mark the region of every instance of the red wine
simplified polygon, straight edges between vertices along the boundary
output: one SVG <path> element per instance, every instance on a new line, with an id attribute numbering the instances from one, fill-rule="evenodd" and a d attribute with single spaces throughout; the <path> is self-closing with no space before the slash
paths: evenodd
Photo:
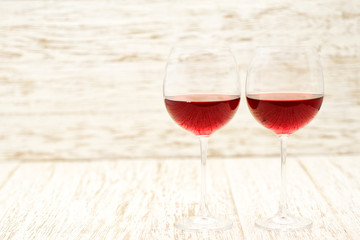
<path id="1" fill-rule="evenodd" d="M 319 94 L 303 93 L 266 93 L 262 94 L 249 94 L 247 97 L 248 106 L 253 116 L 262 124 L 266 127 L 272 130 L 277 134 L 291 134 L 311 121 L 320 109 L 323 99 L 323 95 Z"/>
<path id="2" fill-rule="evenodd" d="M 165 98 L 165 104 L 168 112 L 173 119 L 182 127 L 196 135 L 210 135 L 216 130 L 225 125 L 234 115 L 239 105 L 240 97 L 236 95 L 224 95 L 218 94 L 214 95 L 206 94 L 193 94 L 191 95 L 179 95 Z"/>

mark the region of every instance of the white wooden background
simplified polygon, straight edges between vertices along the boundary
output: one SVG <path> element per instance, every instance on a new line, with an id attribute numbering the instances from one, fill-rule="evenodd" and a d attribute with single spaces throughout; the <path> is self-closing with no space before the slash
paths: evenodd
<path id="1" fill-rule="evenodd" d="M 307 1 L 296 2 L 280 0 L 269 2 L 247 0 L 219 2 L 132 1 L 0 1 L 0 124 L 1 150 L 2 159 L 31 161 L 48 160 L 81 160 L 155 157 L 169 159 L 176 148 L 177 156 L 197 156 L 197 146 L 193 137 L 174 123 L 167 114 L 162 99 L 162 83 L 166 58 L 172 45 L 181 43 L 206 42 L 231 45 L 238 61 L 241 79 L 244 83 L 246 69 L 255 46 L 264 44 L 281 45 L 315 45 L 322 55 L 325 80 L 325 97 L 323 106 L 317 117 L 305 128 L 294 135 L 289 143 L 292 152 L 299 155 L 318 154 L 359 154 L 360 66 L 360 2 L 355 0 Z M 209 150 L 211 155 L 233 157 L 278 154 L 277 140 L 269 131 L 258 124 L 250 114 L 243 97 L 239 111 L 233 121 L 214 135 Z"/>
<path id="2" fill-rule="evenodd" d="M 360 2 L 356 0 L 302 1 L 277 0 L 273 1 L 120 1 L 0 1 L 0 239 L 265 239 L 360 239 L 359 182 L 360 102 Z M 325 99 L 319 114 L 309 125 L 292 136 L 289 141 L 290 187 L 292 199 L 291 208 L 315 220 L 312 230 L 289 233 L 278 233 L 257 230 L 252 224 L 258 216 L 268 215 L 276 210 L 279 186 L 278 142 L 276 137 L 257 123 L 250 114 L 243 97 L 238 113 L 231 122 L 212 136 L 209 146 L 209 170 L 210 206 L 215 213 L 231 218 L 236 224 L 231 231 L 196 236 L 178 232 L 173 227 L 174 220 L 194 212 L 198 198 L 198 143 L 194 137 L 174 124 L 164 109 L 162 94 L 162 82 L 167 55 L 172 45 L 197 42 L 231 45 L 237 59 L 241 79 L 244 83 L 247 66 L 256 45 L 315 45 L 321 53 L 325 80 Z"/>

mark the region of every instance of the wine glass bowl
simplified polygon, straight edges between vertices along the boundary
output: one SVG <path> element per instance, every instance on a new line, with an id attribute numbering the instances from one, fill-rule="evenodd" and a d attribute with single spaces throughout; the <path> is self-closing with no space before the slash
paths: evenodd
<path id="1" fill-rule="evenodd" d="M 234 116 L 239 104 L 239 96 L 233 95 L 207 94 L 191 94 L 187 95 L 179 95 L 171 97 L 167 97 L 165 100 L 165 104 L 168 112 L 177 124 L 196 135 L 201 136 L 209 136 L 214 132 L 223 126 Z"/>
<path id="2" fill-rule="evenodd" d="M 258 220 L 255 225 L 266 229 L 287 230 L 304 228 L 312 225 L 312 221 L 304 218 L 292 216 L 289 212 L 287 204 L 286 177 L 286 148 L 287 138 L 296 131 L 308 124 L 315 116 L 319 111 L 323 101 L 324 89 L 322 70 L 318 55 L 315 49 L 304 47 L 262 47 L 256 49 L 255 53 L 248 70 L 246 85 L 246 96 L 249 109 L 254 118 L 261 124 L 275 133 L 280 138 L 281 152 L 281 193 L 278 213 L 273 217 L 266 219 Z"/>
<path id="3" fill-rule="evenodd" d="M 163 86 L 163 93 L 165 105 L 169 114 L 176 123 L 183 128 L 198 137 L 200 142 L 201 164 L 201 193 L 200 206 L 197 214 L 188 218 L 183 219 L 175 224 L 176 227 L 183 230 L 197 231 L 220 230 L 228 229 L 232 227 L 232 222 L 229 220 L 213 217 L 209 211 L 207 206 L 206 187 L 206 161 L 208 138 L 216 131 L 225 125 L 232 119 L 238 108 L 240 100 L 240 81 L 238 77 L 237 66 L 234 57 L 229 48 L 217 47 L 177 47 L 172 49 L 167 63 L 165 76 Z"/>
<path id="4" fill-rule="evenodd" d="M 321 106 L 323 99 L 323 94 L 284 92 L 275 92 L 273 93 L 268 93 L 248 94 L 247 99 L 248 105 L 251 112 L 255 119 L 259 121 L 262 125 L 276 133 L 278 135 L 290 135 L 310 122 L 315 117 Z"/>

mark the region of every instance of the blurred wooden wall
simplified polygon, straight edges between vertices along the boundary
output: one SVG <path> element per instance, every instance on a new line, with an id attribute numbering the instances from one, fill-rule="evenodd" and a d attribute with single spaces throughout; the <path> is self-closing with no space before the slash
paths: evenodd
<path id="1" fill-rule="evenodd" d="M 325 80 L 325 99 L 320 113 L 307 127 L 294 134 L 289 143 L 289 155 L 330 155 L 359 153 L 360 131 L 360 2 L 355 0 L 303 1 L 245 1 L 208 2 L 204 1 L 135 1 L 0 1 L 0 155 L 2 160 L 15 161 L 35 161 L 123 159 L 190 157 L 198 156 L 198 144 L 196 138 L 176 125 L 167 114 L 162 100 L 162 82 L 167 55 L 172 45 L 197 42 L 227 44 L 231 46 L 237 58 L 241 80 L 245 81 L 246 71 L 253 49 L 258 45 L 315 45 L 321 53 Z M 277 138 L 257 123 L 250 114 L 243 97 L 238 114 L 228 125 L 213 135 L 210 141 L 209 154 L 214 157 L 248 157 L 262 155 L 277 155 L 279 150 Z"/>

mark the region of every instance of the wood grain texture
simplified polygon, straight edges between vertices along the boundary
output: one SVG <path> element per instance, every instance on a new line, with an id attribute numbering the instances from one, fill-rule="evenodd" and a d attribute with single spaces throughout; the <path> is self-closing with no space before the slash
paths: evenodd
<path id="1" fill-rule="evenodd" d="M 0 1 L 0 239 L 250 239 L 345 239 L 356 240 L 360 238 L 359 186 L 360 98 L 360 2 L 355 0 L 303 1 L 274 0 L 270 2 L 242 1 L 122 1 L 111 0 L 107 1 Z M 167 55 L 174 44 L 199 43 L 229 44 L 234 50 L 243 86 L 251 55 L 256 45 L 315 45 L 321 53 L 325 80 L 325 99 L 320 113 L 309 125 L 294 135 L 289 142 L 289 187 L 292 211 L 314 219 L 314 227 L 310 230 L 287 233 L 266 232 L 256 229 L 253 224 L 258 217 L 270 215 L 276 211 L 279 186 L 278 140 L 253 119 L 242 99 L 239 111 L 231 122 L 212 136 L 209 147 L 209 194 L 209 207 L 214 214 L 232 219 L 235 225 L 230 231 L 205 234 L 186 233 L 173 229 L 174 221 L 195 213 L 199 196 L 199 174 L 198 145 L 194 137 L 174 124 L 165 110 L 161 89 Z"/>
<path id="2" fill-rule="evenodd" d="M 241 239 L 245 240 L 306 239 L 358 239 L 360 215 L 358 198 L 360 193 L 358 174 L 358 157 L 350 156 L 330 159 L 309 157 L 289 160 L 289 183 L 290 209 L 296 214 L 311 218 L 315 222 L 310 230 L 290 232 L 277 232 L 261 230 L 254 226 L 254 222 L 258 217 L 271 215 L 276 211 L 279 189 L 279 166 L 277 158 L 213 159 L 208 161 L 209 208 L 214 215 L 228 218 L 234 221 L 234 226 L 231 230 L 206 233 L 190 233 L 174 229 L 174 221 L 195 213 L 199 198 L 199 159 L 165 161 L 152 159 L 120 161 L 108 160 L 85 162 L 47 162 L 14 164 L 4 162 L 0 164 L 1 187 L 0 192 L 0 229 L 1 239 L 159 239 Z"/>
<path id="3" fill-rule="evenodd" d="M 313 220 L 313 227 L 309 230 L 285 233 L 260 230 L 254 226 L 254 222 L 259 218 L 264 218 L 272 216 L 276 213 L 278 205 L 278 201 L 280 193 L 280 159 L 255 159 L 239 161 L 229 161 L 228 171 L 231 180 L 230 183 L 232 187 L 236 201 L 239 215 L 244 217 L 242 223 L 245 230 L 248 234 L 245 239 L 348 239 L 352 239 L 345 226 L 340 223 L 338 216 L 334 215 L 332 202 L 329 202 L 327 196 L 323 196 L 317 187 L 312 181 L 312 176 L 323 170 L 322 168 L 317 168 L 310 177 L 299 165 L 299 162 L 293 161 L 290 157 L 288 160 L 288 184 L 289 206 L 290 211 L 296 216 L 303 216 Z M 327 160 L 318 161 L 314 158 L 304 159 L 310 161 L 314 161 L 322 165 Z M 326 188 L 331 189 L 331 185 Z"/>
<path id="4" fill-rule="evenodd" d="M 301 165 L 318 190 L 319 192 L 332 208 L 332 213 L 338 217 L 338 225 L 344 228 L 351 238 L 348 239 L 359 239 L 360 225 L 359 219 L 360 215 L 360 204 L 358 200 L 360 197 L 360 179 L 359 156 L 346 156 L 344 157 L 334 157 L 326 160 L 322 157 L 322 161 L 315 161 L 307 160 L 301 162 Z M 350 162 L 352 166 L 348 166 Z M 321 172 L 317 170 L 321 168 Z"/>

